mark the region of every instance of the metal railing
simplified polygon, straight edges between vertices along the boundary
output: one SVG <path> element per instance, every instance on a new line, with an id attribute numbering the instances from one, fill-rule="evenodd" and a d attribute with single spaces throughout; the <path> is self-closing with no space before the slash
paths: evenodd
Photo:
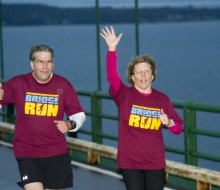
<path id="1" fill-rule="evenodd" d="M 201 111 L 207 113 L 205 112 L 216 113 L 220 113 L 220 105 L 215 105 L 200 103 L 189 101 L 172 101 L 174 108 L 180 109 L 183 113 L 183 117 L 185 122 L 183 130 L 184 136 L 184 148 L 177 148 L 166 146 L 166 151 L 171 152 L 175 154 L 179 154 L 184 156 L 186 164 L 197 166 L 198 158 L 200 158 L 213 161 L 220 162 L 220 156 L 203 153 L 198 151 L 197 142 L 197 136 L 200 135 L 213 138 L 220 138 L 220 132 L 207 129 L 208 130 L 201 129 L 197 127 L 197 115 L 196 113 Z M 117 135 L 113 135 L 103 132 L 103 119 L 108 119 L 118 121 L 118 115 L 114 115 L 102 112 L 102 100 L 111 100 L 113 105 L 114 103 L 112 99 L 108 93 L 100 91 L 93 91 L 77 90 L 79 97 L 85 97 L 89 98 L 91 110 L 85 110 L 86 115 L 91 117 L 91 123 L 89 123 L 91 130 L 85 129 L 82 127 L 76 134 L 84 134 L 91 136 L 91 141 L 97 143 L 102 144 L 104 138 L 113 140 L 117 141 L 118 138 Z M 15 114 L 14 105 L 7 105 L 0 113 L 3 121 L 10 123 L 14 123 Z M 77 135 L 74 133 L 69 133 L 68 136 L 77 138 Z M 118 127 L 117 125 L 114 127 Z M 71 135 L 74 134 L 74 136 Z"/>
<path id="2" fill-rule="evenodd" d="M 219 190 L 220 184 L 220 172 L 212 170 L 197 167 L 168 160 L 166 160 L 165 177 L 166 184 L 172 184 L 176 185 L 177 190 L 180 186 L 180 178 L 183 183 L 181 186 L 186 188 L 196 190 L 194 189 L 201 190 Z M 117 158 L 117 148 L 83 140 L 70 137 L 66 137 L 66 141 L 69 152 L 72 158 L 72 162 L 77 163 L 77 165 L 81 164 L 75 160 L 83 160 L 87 162 L 96 172 L 100 165 L 103 167 L 104 165 L 109 167 L 109 161 L 107 165 L 105 160 L 111 160 L 115 165 Z M 0 122 L 0 141 L 0 145 L 8 146 L 9 147 L 14 147 L 11 144 L 3 141 L 2 140 L 6 139 L 4 134 L 9 134 L 13 135 L 15 127 L 14 124 L 9 124 L 4 122 Z M 111 170 L 111 175 L 117 177 L 122 180 L 122 175 L 116 171 L 118 170 Z M 185 178 L 188 182 L 186 183 Z M 114 167 L 114 165 L 112 169 L 116 167 Z M 179 178 L 178 180 L 175 179 Z M 78 155 L 81 154 L 81 156 Z"/>
<path id="3" fill-rule="evenodd" d="M 203 112 L 220 113 L 220 105 L 215 105 L 199 103 L 194 102 L 190 101 L 172 101 L 173 106 L 176 108 L 182 109 L 183 113 L 183 117 L 185 122 L 183 131 L 184 133 L 184 149 L 170 147 L 166 146 L 166 151 L 178 154 L 184 155 L 186 164 L 197 166 L 197 162 L 198 158 L 214 161 L 220 162 L 220 157 L 218 156 L 202 153 L 197 151 L 197 135 L 201 135 L 216 138 L 220 138 L 220 132 L 217 131 L 205 130 L 197 128 L 196 120 L 197 122 L 196 112 L 203 111 Z M 91 111 L 85 113 L 92 116 L 92 131 L 80 130 L 79 133 L 84 133 L 92 135 L 92 142 L 102 143 L 102 138 L 108 138 L 113 140 L 117 140 L 117 136 L 113 136 L 109 134 L 102 133 L 102 119 L 104 118 L 108 119 L 117 120 L 119 116 L 103 113 L 101 109 L 101 103 L 103 99 L 111 99 L 110 95 L 106 93 L 99 91 L 92 92 L 88 92 L 77 90 L 78 94 L 82 96 L 86 96 L 91 95 Z"/>

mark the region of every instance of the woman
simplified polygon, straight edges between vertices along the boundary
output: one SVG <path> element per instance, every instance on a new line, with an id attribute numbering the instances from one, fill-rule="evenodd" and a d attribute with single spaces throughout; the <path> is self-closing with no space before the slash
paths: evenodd
<path id="1" fill-rule="evenodd" d="M 179 135 L 182 131 L 182 125 L 184 122 L 174 109 L 170 100 L 166 95 L 152 88 L 151 84 L 156 78 L 156 71 L 157 67 L 153 58 L 147 54 L 135 57 L 128 65 L 127 74 L 128 82 L 133 85 L 130 87 L 126 86 L 121 80 L 117 70 L 117 59 L 116 48 L 122 36 L 122 32 L 118 37 L 116 37 L 113 26 L 104 28 L 100 34 L 105 40 L 108 46 L 107 61 L 107 69 L 108 81 L 110 84 L 109 92 L 118 107 L 120 115 L 119 122 L 119 130 L 118 153 L 117 158 L 118 166 L 121 170 L 122 174 L 127 190 L 162 190 L 164 186 L 165 152 L 165 147 L 162 134 L 162 126 L 164 125 L 173 133 Z"/>

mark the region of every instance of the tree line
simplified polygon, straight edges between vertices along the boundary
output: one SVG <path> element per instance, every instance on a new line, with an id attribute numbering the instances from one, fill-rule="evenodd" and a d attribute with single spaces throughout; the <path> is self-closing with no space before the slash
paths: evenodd
<path id="1" fill-rule="evenodd" d="M 38 25 L 62 25 L 85 24 L 94 24 L 96 21 L 96 11 L 95 7 L 68 8 L 64 8 L 52 6 L 43 5 L 39 4 L 2 4 L 2 22 L 3 26 L 15 26 Z M 138 17 L 139 23 L 156 22 L 170 22 L 191 21 L 195 21 L 220 20 L 220 7 L 214 8 L 198 8 L 191 6 L 185 7 L 163 7 L 149 8 L 147 7 L 139 8 Z M 101 7 L 99 11 L 99 17 L 100 23 L 108 24 L 109 23 L 134 23 L 135 19 L 135 12 L 134 8 L 123 8 Z"/>

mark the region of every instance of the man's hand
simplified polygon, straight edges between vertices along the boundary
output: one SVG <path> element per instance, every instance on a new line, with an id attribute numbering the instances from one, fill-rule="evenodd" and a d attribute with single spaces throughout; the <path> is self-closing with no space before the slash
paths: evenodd
<path id="1" fill-rule="evenodd" d="M 110 28 L 110 30 L 106 25 L 105 29 L 102 29 L 102 32 L 100 34 L 105 40 L 108 47 L 110 51 L 114 51 L 116 48 L 116 47 L 118 44 L 123 34 L 121 32 L 118 37 L 116 37 L 114 29 L 111 25 Z"/>
<path id="2" fill-rule="evenodd" d="M 4 95 L 4 90 L 2 88 L 2 83 L 0 83 L 0 100 L 2 100 Z"/>
<path id="3" fill-rule="evenodd" d="M 58 130 L 62 133 L 64 133 L 68 132 L 71 127 L 71 123 L 68 121 L 60 121 L 54 120 L 54 123 L 56 123 L 56 126 Z"/>

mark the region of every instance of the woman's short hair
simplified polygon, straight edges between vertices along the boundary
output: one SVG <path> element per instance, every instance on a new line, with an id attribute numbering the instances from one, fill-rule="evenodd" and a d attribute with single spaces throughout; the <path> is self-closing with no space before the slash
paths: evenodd
<path id="1" fill-rule="evenodd" d="M 139 55 L 133 58 L 129 64 L 128 63 L 128 68 L 126 72 L 127 80 L 127 81 L 133 85 L 134 83 L 132 79 L 132 75 L 134 74 L 134 69 L 135 65 L 139 64 L 140 63 L 145 62 L 149 64 L 151 68 L 152 72 L 152 74 L 154 77 L 152 81 L 154 81 L 156 79 L 157 71 L 157 65 L 155 61 L 151 55 L 147 54 L 142 54 L 144 55 Z"/>

